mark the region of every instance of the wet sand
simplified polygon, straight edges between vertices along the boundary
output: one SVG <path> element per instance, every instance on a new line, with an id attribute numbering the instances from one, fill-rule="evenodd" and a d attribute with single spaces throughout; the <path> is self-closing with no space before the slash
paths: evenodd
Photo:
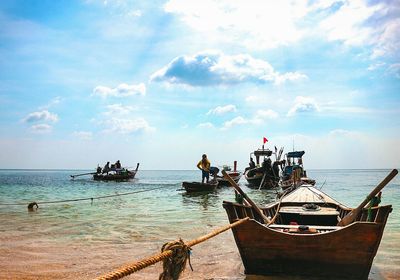
<path id="1" fill-rule="evenodd" d="M 5 236 L 4 231 L 0 237 L 0 279 L 91 279 L 114 270 L 119 267 L 136 261 L 159 252 L 163 243 L 154 242 L 150 243 L 114 244 L 105 244 L 101 242 L 93 242 L 89 244 L 79 241 L 64 243 L 56 242 L 50 239 L 36 238 L 34 232 L 29 235 L 20 236 L 16 235 L 10 236 Z M 237 280 L 242 279 L 251 280 L 284 279 L 306 279 L 299 277 L 268 277 L 245 275 L 243 266 L 231 232 L 226 232 L 193 247 L 191 261 L 194 271 L 192 271 L 188 265 L 181 279 L 222 279 Z M 369 279 L 400 279 L 400 269 L 397 265 L 399 260 L 393 260 L 394 263 L 380 263 L 379 252 L 375 260 L 379 266 L 373 265 Z M 162 264 L 158 263 L 133 274 L 124 279 L 158 279 L 158 275 L 162 272 Z"/>
<path id="2" fill-rule="evenodd" d="M 92 279 L 126 264 L 131 263 L 159 252 L 162 244 L 135 243 L 131 244 L 93 244 L 87 245 L 77 242 L 62 244 L 48 240 L 35 240 L 33 232 L 31 238 L 23 240 L 14 236 L 0 238 L 0 279 Z M 231 233 L 226 233 L 193 247 L 191 261 L 194 271 L 191 271 L 189 265 L 184 273 L 182 279 L 244 279 L 243 267 Z M 125 279 L 158 279 L 158 275 L 162 272 L 162 264 L 158 263 L 135 273 Z"/>

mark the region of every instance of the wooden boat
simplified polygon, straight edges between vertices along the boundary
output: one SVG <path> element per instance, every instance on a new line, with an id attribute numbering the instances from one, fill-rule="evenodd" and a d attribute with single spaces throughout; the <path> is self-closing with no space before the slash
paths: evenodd
<path id="1" fill-rule="evenodd" d="M 186 191 L 187 193 L 202 192 L 210 192 L 216 190 L 218 183 L 217 181 L 212 180 L 208 182 L 210 183 L 192 182 L 182 182 L 182 186 Z"/>
<path id="2" fill-rule="evenodd" d="M 242 175 L 242 173 L 238 171 L 237 170 L 237 161 L 234 161 L 234 168 L 232 172 L 231 167 L 226 165 L 222 166 L 222 170 L 223 170 L 237 183 L 238 183 Z M 218 175 L 217 174 L 216 179 L 218 182 L 218 186 L 231 186 L 230 182 L 225 178 L 222 176 Z"/>
<path id="3" fill-rule="evenodd" d="M 241 172 L 237 171 L 227 171 L 227 174 L 237 183 L 238 183 L 242 175 Z M 216 179 L 218 183 L 218 186 L 231 186 L 231 185 L 228 180 L 227 180 L 222 176 L 217 176 Z"/>
<path id="4" fill-rule="evenodd" d="M 285 166 L 284 166 L 281 178 L 279 182 L 279 186 L 283 189 L 292 188 L 296 188 L 296 187 L 304 184 L 315 185 L 315 180 L 308 177 L 303 165 L 303 158 L 302 158 L 305 153 L 304 151 L 292 151 L 294 152 L 289 152 L 285 155 L 286 159 L 284 160 Z"/>
<path id="5" fill-rule="evenodd" d="M 256 159 L 256 165 L 259 167 L 254 167 L 246 168 L 244 176 L 248 183 L 249 187 L 264 188 L 273 188 L 278 186 L 279 178 L 279 171 L 278 164 L 281 162 L 276 161 L 272 165 L 270 157 L 272 154 L 272 150 L 261 148 L 263 149 L 259 149 L 250 154 L 251 159 L 253 154 Z M 260 159 L 263 159 L 261 163 L 260 165 Z"/>
<path id="6" fill-rule="evenodd" d="M 276 216 L 269 226 L 254 207 L 224 201 L 223 206 L 227 213 L 230 223 L 246 217 L 251 217 L 248 221 L 232 229 L 233 234 L 247 274 L 266 275 L 299 275 L 317 277 L 328 277 L 332 279 L 367 279 L 375 255 L 381 240 L 388 216 L 392 210 L 392 205 L 375 207 L 371 208 L 371 215 L 368 220 L 368 209 L 364 208 L 370 196 L 356 209 L 348 208 L 322 192 L 310 185 L 302 185 L 278 201 L 270 204 L 260 209 L 262 214 L 270 218 Z M 349 217 L 356 219 L 343 226 L 337 225 L 344 221 L 349 221 Z"/>
<path id="7" fill-rule="evenodd" d="M 99 181 L 124 181 L 134 179 L 139 167 L 139 163 L 138 162 L 135 170 L 129 170 L 124 168 L 116 170 L 117 169 L 112 169 L 107 173 L 102 174 L 101 172 L 95 173 L 93 175 L 93 179 Z"/>

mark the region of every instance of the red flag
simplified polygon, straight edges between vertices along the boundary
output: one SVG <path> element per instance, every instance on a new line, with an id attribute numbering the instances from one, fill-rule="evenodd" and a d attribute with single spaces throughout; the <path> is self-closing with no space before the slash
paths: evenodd
<path id="1" fill-rule="evenodd" d="M 264 144 L 269 141 L 268 140 L 268 139 L 264 137 L 263 138 L 263 142 Z"/>

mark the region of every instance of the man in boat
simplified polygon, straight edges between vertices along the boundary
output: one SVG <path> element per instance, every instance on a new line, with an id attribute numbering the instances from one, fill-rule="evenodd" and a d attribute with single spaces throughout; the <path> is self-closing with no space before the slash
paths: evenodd
<path id="1" fill-rule="evenodd" d="M 204 179 L 206 179 L 206 183 L 209 183 L 209 179 L 210 167 L 211 166 L 210 162 L 207 158 L 207 156 L 208 155 L 204 154 L 202 155 L 202 159 L 198 162 L 197 167 L 198 168 L 202 171 L 202 183 L 204 183 Z"/>
<path id="2" fill-rule="evenodd" d="M 107 162 L 105 166 L 103 167 L 102 174 L 107 173 L 108 176 L 108 172 L 110 171 L 110 162 Z"/>
<path id="3" fill-rule="evenodd" d="M 245 171 L 253 169 L 257 166 L 256 165 L 252 157 L 250 157 L 250 159 L 249 166 L 245 168 Z"/>
<path id="4" fill-rule="evenodd" d="M 211 166 L 209 170 L 210 170 L 209 172 L 213 177 L 213 179 L 211 180 L 216 181 L 217 175 L 219 172 L 219 168 Z"/>
<path id="5" fill-rule="evenodd" d="M 119 160 L 117 160 L 117 162 L 115 164 L 115 168 L 117 169 L 121 169 L 121 164 Z"/>

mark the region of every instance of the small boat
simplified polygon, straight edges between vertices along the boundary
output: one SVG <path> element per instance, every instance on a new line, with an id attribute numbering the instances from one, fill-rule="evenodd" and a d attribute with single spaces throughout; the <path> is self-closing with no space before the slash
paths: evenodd
<path id="1" fill-rule="evenodd" d="M 248 183 L 249 187 L 264 188 L 268 189 L 273 188 L 278 186 L 279 178 L 279 167 L 280 161 L 274 161 L 273 165 L 270 157 L 273 153 L 270 149 L 266 149 L 265 150 L 263 146 L 262 149 L 255 150 L 254 152 L 250 154 L 251 160 L 253 153 L 256 159 L 256 166 L 251 166 L 245 170 L 244 176 Z M 263 159 L 261 165 L 260 164 L 260 159 Z"/>
<path id="2" fill-rule="evenodd" d="M 218 185 L 218 182 L 214 180 L 212 180 L 208 182 L 210 183 L 192 182 L 182 182 L 182 186 L 186 191 L 187 193 L 202 192 L 210 192 L 215 191 Z"/>
<path id="3" fill-rule="evenodd" d="M 134 179 L 139 167 L 139 163 L 138 162 L 135 170 L 130 170 L 125 168 L 117 169 L 112 169 L 107 173 L 103 173 L 99 172 L 93 174 L 93 179 L 97 181 L 125 181 L 129 180 Z"/>
<path id="4" fill-rule="evenodd" d="M 226 171 L 227 174 L 237 183 L 238 183 L 242 175 L 241 172 L 237 171 L 237 161 L 234 161 L 234 170 L 232 171 L 230 166 L 226 165 L 222 166 L 222 170 Z M 218 182 L 218 186 L 231 186 L 231 185 L 228 180 L 223 177 L 223 176 L 218 175 L 217 174 L 216 179 Z"/>
<path id="5" fill-rule="evenodd" d="M 232 229 L 233 234 L 247 274 L 264 275 L 297 275 L 317 277 L 328 277 L 332 279 L 368 279 L 369 272 L 383 234 L 387 219 L 392 210 L 392 205 L 364 208 L 369 201 L 398 173 L 395 169 L 357 208 L 353 209 L 347 207 L 310 185 L 302 185 L 286 196 L 260 209 L 236 203 L 223 201 L 223 206 L 227 213 L 230 223 L 249 216 L 249 220 Z M 265 222 L 265 217 L 269 217 L 269 222 Z"/>
<path id="6" fill-rule="evenodd" d="M 285 163 L 282 174 L 279 184 L 283 190 L 290 188 L 296 188 L 296 187 L 304 184 L 315 185 L 315 180 L 308 177 L 303 165 L 303 158 L 302 158 L 305 153 L 304 151 L 292 151 L 294 152 L 289 152 L 285 155 L 286 159 L 283 162 Z"/>

